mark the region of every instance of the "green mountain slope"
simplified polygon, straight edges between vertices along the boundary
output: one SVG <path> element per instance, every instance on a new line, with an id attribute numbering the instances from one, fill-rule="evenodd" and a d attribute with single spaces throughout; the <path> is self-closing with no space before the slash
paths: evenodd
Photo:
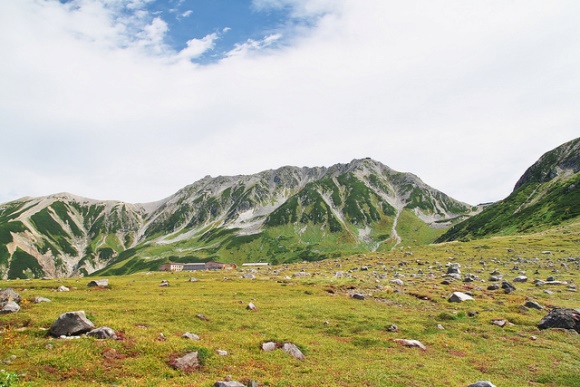
<path id="1" fill-rule="evenodd" d="M 287 262 L 322 259 L 351 253 L 388 250 L 400 245 L 408 246 L 431 242 L 453 223 L 478 209 L 455 200 L 425 184 L 415 175 L 395 171 L 372 159 L 362 159 L 329 167 L 306 168 L 286 167 L 246 176 L 232 176 L 206 177 L 182 189 L 172 196 L 161 201 L 142 205 L 91 200 L 67 194 L 21 200 L 0 205 L 0 277 L 64 276 L 85 275 L 96 272 L 118 274 L 156 268 L 163 261 L 200 261 L 212 259 L 235 263 L 252 261 Z"/>
<path id="2" fill-rule="evenodd" d="M 580 216 L 580 138 L 564 144 L 545 154 L 524 173 L 515 186 L 514 191 L 505 199 L 489 206 L 479 214 L 454 226 L 436 241 L 439 242 L 486 237 L 494 235 L 505 235 L 540 231 L 560 224 Z"/>

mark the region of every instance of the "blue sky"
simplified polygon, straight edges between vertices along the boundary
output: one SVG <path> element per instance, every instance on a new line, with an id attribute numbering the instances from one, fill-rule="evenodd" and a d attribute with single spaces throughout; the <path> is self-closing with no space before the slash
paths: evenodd
<path id="1" fill-rule="evenodd" d="M 328 166 L 370 156 L 396 170 L 414 173 L 433 187 L 470 204 L 499 200 L 507 196 L 520 176 L 541 154 L 580 135 L 580 2 L 573 0 L 498 0 L 480 1 L 444 0 L 90 0 L 0 0 L 0 123 L 3 149 L 0 158 L 0 202 L 64 192 L 97 199 L 147 202 L 161 199 L 206 176 L 249 174 L 285 166 Z"/>

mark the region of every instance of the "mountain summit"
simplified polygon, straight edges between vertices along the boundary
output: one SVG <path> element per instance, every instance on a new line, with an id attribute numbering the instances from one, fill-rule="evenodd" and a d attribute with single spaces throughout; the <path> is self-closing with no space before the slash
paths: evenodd
<path id="1" fill-rule="evenodd" d="M 512 193 L 505 199 L 489 206 L 479 214 L 453 227 L 438 239 L 439 242 L 486 237 L 493 235 L 505 235 L 538 231 L 561 224 L 566 221 L 580 216 L 580 137 L 558 147 L 544 154 L 532 166 L 528 168 L 516 184 Z"/>
<path id="2" fill-rule="evenodd" d="M 37 198 L 27 198 L 0 205 L 0 274 L 2 278 L 87 275 L 98 270 L 117 274 L 155 267 L 166 260 L 197 261 L 212 259 L 238 263 L 249 261 L 289 262 L 299 260 L 316 260 L 347 253 L 388 250 L 403 242 L 407 245 L 433 242 L 452 222 L 476 212 L 477 208 L 458 201 L 427 185 L 413 174 L 397 172 L 378 162 L 367 158 L 329 167 L 301 168 L 288 166 L 251 175 L 206 177 L 182 189 L 168 198 L 154 203 L 138 204 L 87 199 L 64 193 Z"/>

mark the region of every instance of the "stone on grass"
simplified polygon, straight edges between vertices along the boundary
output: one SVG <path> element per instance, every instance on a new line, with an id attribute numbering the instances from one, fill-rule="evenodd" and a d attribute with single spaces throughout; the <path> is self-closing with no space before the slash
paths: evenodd
<path id="1" fill-rule="evenodd" d="M 220 356 L 228 356 L 228 352 L 224 350 L 217 350 L 216 353 Z"/>
<path id="2" fill-rule="evenodd" d="M 190 277 L 192 278 L 189 278 L 188 282 L 197 282 L 198 280 L 198 279 L 194 277 Z"/>
<path id="3" fill-rule="evenodd" d="M 394 339 L 393 341 L 401 344 L 407 347 L 417 347 L 423 350 L 424 351 L 427 349 L 425 345 L 423 345 L 420 341 L 416 340 L 398 339 Z"/>
<path id="4" fill-rule="evenodd" d="M 472 301 L 474 300 L 473 297 L 461 292 L 454 292 L 450 297 L 448 300 L 450 302 L 457 302 Z"/>
<path id="5" fill-rule="evenodd" d="M 364 295 L 359 293 L 356 293 L 351 296 L 354 299 L 361 300 L 365 300 L 365 296 Z"/>
<path id="6" fill-rule="evenodd" d="M 399 332 L 399 329 L 397 325 L 393 324 L 391 324 L 387 329 L 387 331 L 392 332 Z"/>
<path id="7" fill-rule="evenodd" d="M 90 287 L 99 287 L 103 288 L 108 286 L 108 279 L 101 279 L 99 280 L 94 280 L 88 283 L 87 286 Z"/>
<path id="8" fill-rule="evenodd" d="M 73 336 L 82 334 L 90 331 L 95 328 L 94 324 L 89 320 L 87 319 L 84 311 L 76 311 L 74 312 L 68 312 L 61 314 L 57 320 L 52 325 L 49 331 L 49 334 L 55 337 L 66 336 Z"/>
<path id="9" fill-rule="evenodd" d="M 205 315 L 201 314 L 197 314 L 196 317 L 201 320 L 204 321 L 210 321 L 209 318 L 208 319 Z"/>
<path id="10" fill-rule="evenodd" d="M 282 349 L 296 359 L 301 360 L 305 359 L 305 356 L 295 344 L 291 343 L 285 343 L 283 344 Z"/>
<path id="11" fill-rule="evenodd" d="M 249 303 L 248 304 L 246 308 L 248 310 L 256 311 L 257 309 L 257 307 L 251 302 Z"/>
<path id="12" fill-rule="evenodd" d="M 522 275 L 517 277 L 512 281 L 516 282 L 521 283 L 527 282 L 528 278 L 526 276 Z"/>
<path id="13" fill-rule="evenodd" d="M 51 302 L 51 300 L 47 298 L 41 297 L 37 297 L 34 299 L 34 303 Z"/>
<path id="14" fill-rule="evenodd" d="M 214 387 L 246 387 L 245 385 L 237 381 L 217 381 L 214 385 Z"/>
<path id="15" fill-rule="evenodd" d="M 580 333 L 580 311 L 576 309 L 560 308 L 555 308 L 548 313 L 540 322 L 538 325 L 539 330 L 554 328 L 561 328 L 575 331 Z"/>
<path id="16" fill-rule="evenodd" d="M 196 368 L 200 366 L 198 351 L 193 351 L 195 352 L 190 352 L 183 356 L 175 359 L 169 362 L 171 366 L 177 369 L 185 371 L 191 371 Z"/>
<path id="17" fill-rule="evenodd" d="M 489 381 L 478 381 L 478 382 L 471 384 L 467 387 L 497 387 Z"/>
<path id="18" fill-rule="evenodd" d="M 11 288 L 5 288 L 7 289 L 0 290 L 0 306 L 3 304 L 11 301 L 20 304 L 22 300 L 21 296 Z"/>
<path id="19" fill-rule="evenodd" d="M 487 290 L 493 291 L 496 290 L 497 290 L 501 287 L 497 284 L 492 284 L 487 287 Z"/>
<path id="20" fill-rule="evenodd" d="M 87 336 L 93 337 L 97 339 L 111 339 L 116 340 L 117 336 L 114 330 L 108 327 L 100 327 L 87 332 Z"/>
<path id="21" fill-rule="evenodd" d="M 277 347 L 277 343 L 273 342 L 266 342 L 262 343 L 262 347 L 261 345 L 263 351 L 267 351 L 266 352 L 275 350 Z"/>
<path id="22" fill-rule="evenodd" d="M 393 279 L 395 280 L 391 280 L 390 283 L 392 283 L 394 285 L 400 286 L 404 286 L 404 282 L 400 279 Z"/>
<path id="23" fill-rule="evenodd" d="M 59 292 L 67 292 L 71 290 L 67 287 L 63 285 L 62 285 L 57 288 L 58 293 Z"/>
<path id="24" fill-rule="evenodd" d="M 254 274 L 250 273 L 245 273 L 247 274 L 243 274 L 242 278 L 247 279 L 254 279 L 257 277 Z"/>
<path id="25" fill-rule="evenodd" d="M 0 314 L 4 314 L 15 313 L 20 311 L 20 307 L 17 302 L 11 301 L 9 301 L 4 303 L 0 310 Z"/>
<path id="26" fill-rule="evenodd" d="M 539 310 L 541 310 L 544 308 L 538 302 L 530 300 L 528 300 L 525 304 L 525 305 L 527 308 L 531 308 Z"/>
<path id="27" fill-rule="evenodd" d="M 200 340 L 200 337 L 197 335 L 189 332 L 185 332 L 181 337 L 186 339 L 193 340 Z"/>
<path id="28" fill-rule="evenodd" d="M 504 290 L 506 294 L 509 293 L 510 293 L 516 290 L 515 286 L 514 286 L 510 283 L 507 281 L 503 281 L 501 286 Z"/>

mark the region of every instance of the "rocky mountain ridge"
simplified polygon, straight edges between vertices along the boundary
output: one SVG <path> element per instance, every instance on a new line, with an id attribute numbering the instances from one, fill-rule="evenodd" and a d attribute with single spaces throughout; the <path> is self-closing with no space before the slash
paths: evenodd
<path id="1" fill-rule="evenodd" d="M 301 168 L 288 166 L 251 175 L 206 177 L 180 190 L 175 194 L 158 202 L 141 204 L 93 200 L 64 193 L 38 198 L 25 198 L 0 205 L 0 275 L 4 278 L 35 276 L 65 276 L 86 275 L 129 257 L 147 260 L 187 257 L 198 259 L 226 257 L 240 262 L 258 256 L 262 259 L 293 259 L 293 244 L 301 245 L 299 256 L 319 260 L 336 250 L 362 251 L 393 247 L 411 236 L 408 229 L 435 230 L 446 227 L 453 221 L 471 214 L 477 209 L 455 200 L 425 184 L 415 175 L 395 171 L 372 159 L 362 159 L 329 167 Z"/>

